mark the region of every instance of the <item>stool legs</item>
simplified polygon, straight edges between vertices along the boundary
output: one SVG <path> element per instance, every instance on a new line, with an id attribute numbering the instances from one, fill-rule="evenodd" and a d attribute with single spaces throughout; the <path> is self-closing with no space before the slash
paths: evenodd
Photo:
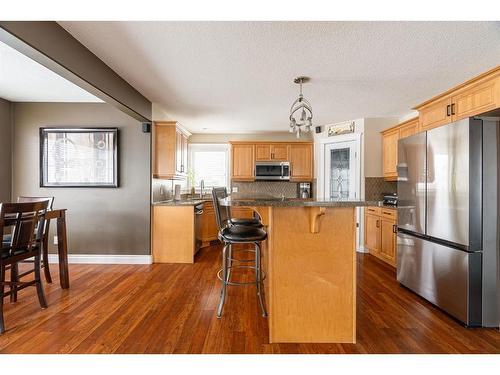
<path id="1" fill-rule="evenodd" d="M 267 317 L 267 311 L 266 311 L 263 299 L 262 292 L 262 283 L 261 276 L 262 278 L 261 265 L 261 248 L 259 243 L 255 243 L 255 272 L 256 284 L 257 294 L 261 311 L 263 317 Z"/>
<path id="2" fill-rule="evenodd" d="M 222 251 L 222 280 L 221 293 L 220 302 L 217 311 L 217 318 L 221 318 L 222 314 L 223 307 L 225 302 L 227 285 L 229 275 L 228 270 L 228 252 L 230 252 L 230 244 L 225 244 Z"/>

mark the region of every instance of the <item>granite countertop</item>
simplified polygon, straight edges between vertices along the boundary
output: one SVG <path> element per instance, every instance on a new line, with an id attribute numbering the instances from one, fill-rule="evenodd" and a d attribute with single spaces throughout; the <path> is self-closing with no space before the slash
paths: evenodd
<path id="1" fill-rule="evenodd" d="M 318 199 L 314 198 L 305 199 L 295 198 L 280 198 L 265 196 L 237 196 L 233 195 L 220 201 L 222 206 L 255 206 L 290 207 L 350 207 L 373 206 L 379 206 L 379 201 L 350 200 Z"/>
<path id="2" fill-rule="evenodd" d="M 151 204 L 154 206 L 194 206 L 213 200 L 210 198 L 187 198 L 189 199 L 174 200 L 172 199 L 154 202 Z"/>

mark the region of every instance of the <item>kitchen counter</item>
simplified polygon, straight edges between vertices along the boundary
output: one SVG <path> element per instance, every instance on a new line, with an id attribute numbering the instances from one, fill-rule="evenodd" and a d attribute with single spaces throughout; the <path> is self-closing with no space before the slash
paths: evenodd
<path id="1" fill-rule="evenodd" d="M 209 201 L 213 201 L 211 197 L 204 197 L 202 198 L 191 198 L 178 200 L 174 200 L 172 199 L 154 202 L 151 204 L 154 206 L 195 206 L 202 203 Z"/>
<path id="2" fill-rule="evenodd" d="M 257 206 L 262 207 L 350 207 L 373 206 L 379 206 L 379 201 L 350 200 L 326 199 L 321 199 L 311 198 L 307 199 L 293 198 L 280 198 L 256 196 L 252 197 L 247 196 L 241 197 L 232 195 L 227 198 L 220 200 L 222 206 L 242 206 L 253 207 Z"/>
<path id="3" fill-rule="evenodd" d="M 222 205 L 251 207 L 262 219 L 268 238 L 263 244 L 263 269 L 267 276 L 264 282 L 266 306 L 268 310 L 269 339 L 271 343 L 356 343 L 356 257 L 355 246 L 356 224 L 356 207 L 378 205 L 378 202 L 305 199 L 283 199 L 268 197 L 243 197 L 233 193 L 232 196 L 220 201 Z"/>

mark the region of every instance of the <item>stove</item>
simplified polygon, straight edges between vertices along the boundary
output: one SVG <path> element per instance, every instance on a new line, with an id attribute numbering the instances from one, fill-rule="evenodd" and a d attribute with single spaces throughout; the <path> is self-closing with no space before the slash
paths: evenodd
<path id="1" fill-rule="evenodd" d="M 384 193 L 383 196 L 383 205 L 390 206 L 397 206 L 398 202 L 398 198 L 397 193 Z"/>

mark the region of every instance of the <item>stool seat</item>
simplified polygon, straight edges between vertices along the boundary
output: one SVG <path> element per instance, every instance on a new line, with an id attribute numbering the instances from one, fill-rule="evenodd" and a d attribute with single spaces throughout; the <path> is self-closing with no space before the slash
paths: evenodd
<path id="1" fill-rule="evenodd" d="M 255 218 L 232 218 L 229 220 L 232 225 L 250 226 L 255 227 L 262 228 L 263 226 L 260 220 Z"/>
<path id="2" fill-rule="evenodd" d="M 227 227 L 220 231 L 220 236 L 223 241 L 228 242 L 232 242 L 236 243 L 238 242 L 242 243 L 247 242 L 259 242 L 265 240 L 267 237 L 267 233 L 263 229 L 250 226 L 246 226 L 237 225 L 233 226 Z"/>

